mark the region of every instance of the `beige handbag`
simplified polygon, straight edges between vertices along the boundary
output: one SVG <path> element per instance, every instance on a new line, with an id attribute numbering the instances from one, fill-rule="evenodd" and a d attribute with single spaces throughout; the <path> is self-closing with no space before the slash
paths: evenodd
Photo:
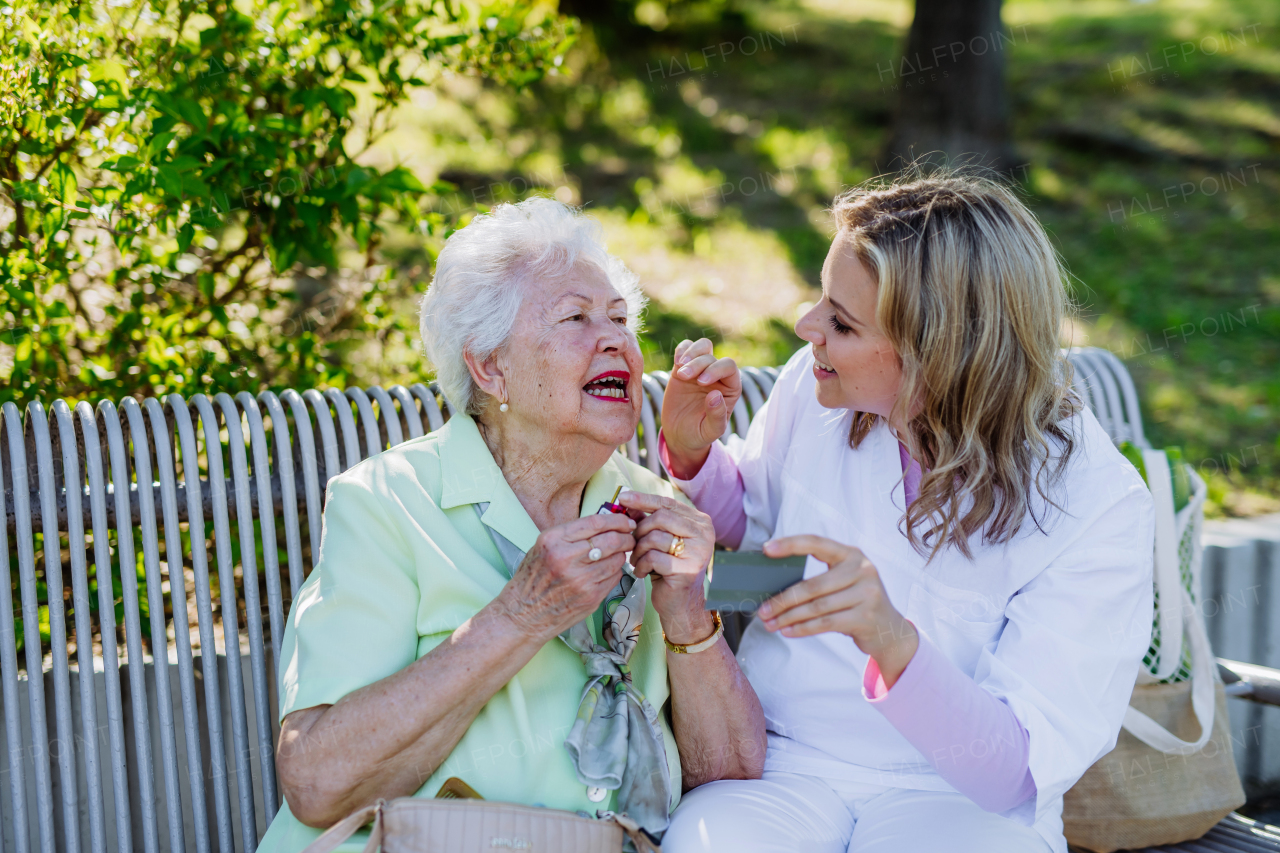
<path id="1" fill-rule="evenodd" d="M 638 853 L 661 853 L 661 849 L 633 820 L 622 814 L 604 813 L 601 819 L 586 818 L 568 811 L 470 799 L 433 799 L 406 797 L 389 801 L 382 800 L 357 811 L 334 825 L 307 847 L 302 853 L 330 853 L 371 820 L 374 825 L 363 853 L 375 853 L 379 847 L 386 853 L 490 853 L 495 850 L 550 851 L 557 853 L 621 853 L 625 837 L 630 839 Z"/>
<path id="2" fill-rule="evenodd" d="M 1064 797 L 1064 833 L 1070 844 L 1097 853 L 1144 848 L 1199 838 L 1227 814 L 1246 801 L 1235 765 L 1224 690 L 1192 590 L 1199 591 L 1200 529 L 1206 486 L 1193 470 L 1186 468 L 1190 495 L 1186 505 L 1176 510 L 1169 466 L 1162 451 L 1143 450 L 1145 473 L 1156 506 L 1155 581 L 1157 612 L 1148 668 L 1141 671 L 1114 750 L 1095 763 Z"/>
<path id="3" fill-rule="evenodd" d="M 1232 747 L 1223 686 L 1216 684 L 1216 710 L 1210 736 L 1198 750 L 1168 753 L 1152 748 L 1126 730 L 1121 730 L 1116 748 L 1088 770 L 1079 782 L 1064 796 L 1064 833 L 1072 845 L 1099 853 L 1125 849 L 1139 849 L 1200 838 L 1232 810 L 1246 802 L 1232 756 Z M 1175 735 L 1185 739 L 1197 738 L 1201 730 L 1192 707 L 1190 682 L 1138 685 L 1130 704 Z"/>

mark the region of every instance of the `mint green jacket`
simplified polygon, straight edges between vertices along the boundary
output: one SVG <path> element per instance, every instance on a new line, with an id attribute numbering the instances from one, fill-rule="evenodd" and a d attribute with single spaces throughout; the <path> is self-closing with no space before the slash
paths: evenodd
<path id="1" fill-rule="evenodd" d="M 506 482 L 471 418 L 457 414 L 441 429 L 378 454 L 329 481 L 319 560 L 291 606 L 279 663 L 280 720 L 293 711 L 336 702 L 350 692 L 390 676 L 432 650 L 498 595 L 509 576 L 487 528 L 495 529 L 523 551 L 531 547 L 540 533 Z M 459 777 L 487 799 L 592 813 L 613 806 L 614 795 L 602 803 L 591 803 L 562 744 L 576 716 L 587 674 L 579 656 L 558 639 L 552 639 L 482 708 L 459 744 L 413 796 L 433 797 L 448 777 Z M 669 482 L 615 453 L 586 485 L 581 515 L 591 515 L 622 485 L 637 491 L 677 497 Z M 670 695 L 660 622 L 650 603 L 631 665 L 635 684 L 655 708 L 663 709 Z M 295 819 L 286 802 L 261 841 L 261 853 L 297 853 L 321 833 Z M 681 789 L 681 765 L 665 708 L 660 718 L 671 775 L 674 809 Z M 362 851 L 368 832 L 358 833 L 338 851 Z M 471 504 L 488 502 L 482 520 Z"/>

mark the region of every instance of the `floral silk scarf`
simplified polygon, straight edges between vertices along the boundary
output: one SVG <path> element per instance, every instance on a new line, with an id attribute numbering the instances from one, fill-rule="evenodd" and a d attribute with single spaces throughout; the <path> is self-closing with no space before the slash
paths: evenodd
<path id="1" fill-rule="evenodd" d="M 653 835 L 660 837 L 668 826 L 671 795 L 670 771 L 657 713 L 633 682 L 628 663 L 637 643 L 646 606 L 646 585 L 625 572 L 600 606 L 603 645 L 595 644 L 587 619 L 560 634 L 558 638 L 582 657 L 588 678 L 581 697 L 577 717 L 564 744 L 584 786 L 617 791 L 617 811 L 626 814 Z M 492 527 L 488 530 L 506 565 L 512 577 L 526 554 Z M 472 505 L 481 516 L 487 508 L 487 502 Z"/>

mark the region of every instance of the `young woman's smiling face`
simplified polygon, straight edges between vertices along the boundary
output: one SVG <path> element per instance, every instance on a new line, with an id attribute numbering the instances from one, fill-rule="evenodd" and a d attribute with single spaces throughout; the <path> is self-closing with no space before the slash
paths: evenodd
<path id="1" fill-rule="evenodd" d="M 887 419 L 897 400 L 901 377 L 901 363 L 891 344 L 881 331 L 876 319 L 877 281 L 870 269 L 856 256 L 847 231 L 841 231 L 833 242 L 822 271 L 823 298 L 796 323 L 795 330 L 797 335 L 811 344 L 816 361 L 814 372 L 817 378 L 816 395 L 820 404 L 827 408 L 845 408 L 879 415 Z"/>

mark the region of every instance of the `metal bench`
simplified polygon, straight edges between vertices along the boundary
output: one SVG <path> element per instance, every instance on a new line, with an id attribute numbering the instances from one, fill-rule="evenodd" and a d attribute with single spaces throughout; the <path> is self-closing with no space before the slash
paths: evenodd
<path id="1" fill-rule="evenodd" d="M 5 405 L 0 413 L 0 577 L 20 601 L 21 636 L 12 609 L 0 609 L 0 675 L 5 745 L 0 761 L 0 853 L 141 851 L 147 853 L 253 851 L 281 803 L 273 761 L 276 738 L 276 669 L 285 615 L 319 548 L 324 489 L 329 478 L 373 454 L 439 427 L 452 411 L 434 386 L 403 387 L 182 397 L 97 403 Z M 1080 391 L 1113 437 L 1145 445 L 1133 386 L 1123 366 L 1109 352 L 1072 349 Z M 656 440 L 666 373 L 645 375 L 641 425 L 625 450 L 632 459 L 658 472 Z M 1233 816 L 1200 845 L 1181 845 L 1180 850 L 1280 850 L 1280 833 Z M 1280 701 L 1280 672 L 1224 662 L 1233 694 L 1268 703 Z M 774 387 L 776 368 L 744 368 L 744 395 L 733 413 L 733 430 L 742 435 Z"/>

